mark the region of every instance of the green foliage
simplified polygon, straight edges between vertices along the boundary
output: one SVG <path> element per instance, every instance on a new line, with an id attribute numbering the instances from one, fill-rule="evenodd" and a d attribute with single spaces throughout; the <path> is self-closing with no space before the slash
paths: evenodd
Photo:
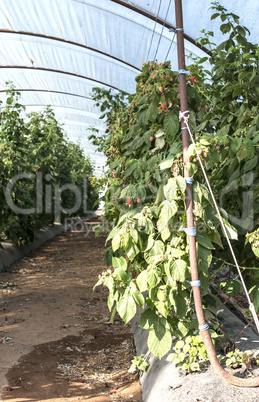
<path id="1" fill-rule="evenodd" d="M 108 237 L 109 244 L 108 259 L 109 270 L 97 283 L 107 285 L 110 293 L 108 304 L 113 313 L 118 312 L 126 323 L 133 317 L 138 307 L 145 308 L 141 315 L 139 326 L 149 331 L 148 347 L 155 356 L 162 358 L 171 348 L 173 335 L 180 339 L 186 337 L 194 342 L 197 327 L 191 294 L 188 243 L 182 229 L 186 227 L 186 213 L 184 169 L 181 141 L 178 137 L 180 127 L 178 118 L 179 106 L 179 86 L 176 72 L 171 71 L 169 62 L 164 63 L 148 62 L 136 78 L 136 93 L 129 96 L 127 104 L 122 105 L 122 98 L 118 98 L 118 108 L 112 109 L 112 97 L 107 104 L 106 91 L 101 92 L 105 99 L 105 107 L 112 110 L 106 114 L 108 125 L 107 135 L 100 147 L 108 156 L 107 190 L 105 194 L 105 219 L 111 223 L 113 228 Z M 233 49 L 224 44 L 217 47 L 210 42 L 211 33 L 205 33 L 206 43 L 211 48 L 212 56 L 208 59 L 212 66 L 211 72 L 204 70 L 201 60 L 190 66 L 192 76 L 187 76 L 187 90 L 190 114 L 190 122 L 200 156 L 206 169 L 237 257 L 244 268 L 258 266 L 258 259 L 253 252 L 255 241 L 250 242 L 246 232 L 253 233 L 258 219 L 258 158 L 257 154 L 259 123 L 257 108 L 258 100 L 258 75 L 254 74 L 259 56 L 256 46 L 249 43 L 245 38 L 241 46 L 239 36 L 247 30 L 238 26 L 237 17 L 227 12 L 215 3 L 218 14 L 228 26 L 220 29 L 228 34 Z M 197 232 L 196 243 L 203 304 L 205 308 L 205 314 L 212 320 L 216 316 L 214 299 L 209 286 L 223 261 L 231 261 L 219 220 L 200 168 L 195 150 L 191 144 L 188 151 L 187 167 L 194 179 L 193 190 L 194 197 L 193 206 L 195 226 Z M 247 268 L 246 280 L 257 309 L 258 277 Z M 239 282 L 227 279 L 222 285 L 230 297 L 237 294 L 240 289 Z M 188 369 L 197 369 L 197 362 L 201 357 L 197 346 L 190 357 Z"/>
<path id="2" fill-rule="evenodd" d="M 189 336 L 184 340 L 179 340 L 173 348 L 175 352 L 168 355 L 167 360 L 173 362 L 183 369 L 188 372 L 193 372 L 201 370 L 201 364 L 208 360 L 206 349 L 201 336 L 197 335 L 195 336 Z M 217 337 L 217 336 L 214 332 L 210 335 Z"/>
<path id="3" fill-rule="evenodd" d="M 54 205 L 57 197 L 54 190 L 70 183 L 81 189 L 87 186 L 88 200 L 88 209 L 92 209 L 98 195 L 89 182 L 88 177 L 93 175 L 93 168 L 91 162 L 84 154 L 80 145 L 68 141 L 65 137 L 62 129 L 58 123 L 52 110 L 48 106 L 41 112 L 28 114 L 26 123 L 21 113 L 26 109 L 19 102 L 20 94 L 14 90 L 13 84 L 8 84 L 6 105 L 1 107 L 0 150 L 0 192 L 1 210 L 0 231 L 2 240 L 7 238 L 19 244 L 32 241 L 37 231 L 45 225 L 53 223 L 55 216 L 55 209 Z M 74 206 L 75 200 L 75 194 L 69 190 L 63 190 L 61 196 L 60 205 L 67 210 Z M 76 211 L 78 215 L 83 214 L 83 206 Z M 14 179 L 14 186 L 8 186 Z M 19 211 L 14 210 L 13 205 L 18 207 Z M 7 202 L 8 196 L 12 204 Z M 24 208 L 24 213 L 20 212 Z"/>
<path id="4" fill-rule="evenodd" d="M 134 373 L 137 369 L 143 371 L 144 373 L 149 365 L 144 359 L 144 354 L 143 354 L 139 356 L 135 356 L 132 360 L 132 364 L 128 371 L 131 373 Z"/>
<path id="5" fill-rule="evenodd" d="M 206 41 L 212 51 L 212 55 L 208 60 L 212 67 L 211 72 L 205 71 L 201 64 L 195 63 L 191 68 L 193 73 L 197 74 L 200 78 L 206 76 L 210 80 L 195 85 L 197 91 L 208 99 L 206 110 L 200 111 L 197 115 L 201 119 L 196 131 L 196 142 L 199 149 L 216 198 L 220 205 L 224 215 L 238 233 L 238 239 L 232 243 L 240 265 L 244 266 L 246 270 L 245 279 L 257 311 L 259 311 L 259 300 L 258 295 L 259 287 L 258 240 L 259 204 L 259 191 L 258 178 L 259 172 L 258 155 L 259 125 L 258 104 L 259 96 L 258 85 L 259 81 L 258 70 L 259 53 L 257 44 L 252 44 L 247 38 L 248 30 L 244 27 L 239 25 L 239 17 L 229 12 L 217 2 L 213 2 L 212 9 L 216 11 L 211 19 L 219 19 L 223 22 L 220 29 L 228 38 L 217 47 L 210 42 L 209 33 L 205 33 Z M 229 262 L 233 261 L 231 255 L 227 248 L 225 241 L 223 241 L 224 249 L 216 250 L 213 254 Z M 197 159 L 193 153 L 190 156 L 189 169 L 193 171 L 197 170 Z M 220 264 L 214 264 L 215 268 Z M 240 286 L 236 283 L 236 289 Z"/>
<path id="6" fill-rule="evenodd" d="M 227 357 L 226 364 L 227 367 L 237 368 L 242 366 L 244 364 L 248 367 L 250 367 L 252 362 L 252 364 L 259 364 L 259 360 L 254 353 L 249 353 L 241 351 L 238 349 L 233 350 L 235 351 L 231 351 L 225 356 Z"/>

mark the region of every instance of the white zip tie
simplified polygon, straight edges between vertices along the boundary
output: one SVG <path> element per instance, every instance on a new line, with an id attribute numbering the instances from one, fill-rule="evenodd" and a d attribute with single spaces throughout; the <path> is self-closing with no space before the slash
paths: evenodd
<path id="1" fill-rule="evenodd" d="M 191 177 L 186 177 L 184 178 L 186 182 L 186 184 L 192 184 L 193 182 L 193 178 Z"/>
<path id="2" fill-rule="evenodd" d="M 199 280 L 195 280 L 197 281 L 186 281 L 190 284 L 191 284 L 192 287 L 200 287 L 201 285 L 201 281 Z"/>
<path id="3" fill-rule="evenodd" d="M 204 325 L 200 326 L 199 327 L 199 331 L 202 332 L 207 330 L 211 327 L 209 327 L 209 322 L 205 323 Z"/>
<path id="4" fill-rule="evenodd" d="M 187 235 L 192 236 L 196 236 L 196 228 L 194 227 L 190 228 L 183 228 L 179 231 L 182 231 L 186 233 Z"/>
<path id="5" fill-rule="evenodd" d="M 252 302 L 248 292 L 238 263 L 233 249 L 227 232 L 225 224 L 223 220 L 220 212 L 215 198 L 212 190 L 205 170 L 196 146 L 192 133 L 191 133 L 188 121 L 189 117 L 189 111 L 179 112 L 179 120 L 184 119 L 183 120 L 186 125 L 193 144 L 203 173 L 209 190 L 215 207 L 225 236 L 235 264 L 246 295 L 247 299 L 249 303 L 249 308 L 252 314 L 258 333 L 259 331 L 259 320 L 253 303 Z"/>

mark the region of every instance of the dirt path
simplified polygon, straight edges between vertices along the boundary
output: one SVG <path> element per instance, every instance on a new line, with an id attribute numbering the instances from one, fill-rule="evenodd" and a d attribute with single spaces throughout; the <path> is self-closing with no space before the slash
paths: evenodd
<path id="1" fill-rule="evenodd" d="M 92 289 L 99 275 L 106 267 L 104 250 L 105 238 L 104 234 L 96 239 L 93 232 L 86 233 L 71 231 L 59 236 L 14 265 L 10 273 L 0 273 L 0 400 L 12 402 L 39 401 L 51 402 L 78 401 L 104 402 L 109 401 L 141 401 L 141 392 L 137 376 L 128 373 L 128 368 L 135 352 L 130 328 L 124 325 L 118 317 L 113 326 L 109 322 L 109 312 L 107 306 L 107 290 L 98 286 L 94 293 Z M 95 222 L 87 222 L 89 228 Z"/>

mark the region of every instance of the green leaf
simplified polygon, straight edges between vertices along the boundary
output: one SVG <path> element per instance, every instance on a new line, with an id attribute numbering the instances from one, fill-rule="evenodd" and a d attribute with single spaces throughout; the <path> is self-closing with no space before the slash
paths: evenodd
<path id="1" fill-rule="evenodd" d="M 122 257 L 118 258 L 116 257 L 112 257 L 112 264 L 114 269 L 119 268 L 123 269 L 125 272 L 127 269 L 127 261 Z"/>
<path id="2" fill-rule="evenodd" d="M 257 286 L 256 286 L 252 293 L 253 303 L 257 312 L 259 311 L 259 287 Z"/>
<path id="3" fill-rule="evenodd" d="M 244 159 L 247 157 L 247 153 L 245 148 L 243 147 L 237 152 L 236 157 L 239 163 Z M 240 170 L 240 167 L 239 168 Z"/>
<path id="4" fill-rule="evenodd" d="M 149 332 L 148 343 L 148 347 L 152 354 L 160 359 L 170 350 L 172 343 L 172 336 L 169 330 L 163 326 L 155 323 L 152 328 L 150 328 Z"/>
<path id="5" fill-rule="evenodd" d="M 240 283 L 236 280 L 227 280 L 229 281 L 221 282 L 220 286 L 223 287 L 225 287 L 225 290 L 228 296 L 231 297 L 235 296 L 240 292 L 241 288 Z"/>
<path id="6" fill-rule="evenodd" d="M 163 223 L 167 223 L 170 220 L 172 216 L 174 216 L 177 211 L 177 205 L 175 202 L 175 201 L 170 202 L 166 200 L 161 204 L 162 206 L 160 215 L 160 219 Z"/>
<path id="7" fill-rule="evenodd" d="M 171 167 L 173 164 L 175 157 L 170 157 L 166 159 L 161 162 L 159 166 L 160 168 L 160 170 L 164 170 L 170 168 L 171 168 Z"/>
<path id="8" fill-rule="evenodd" d="M 182 323 L 184 322 L 179 321 L 178 324 L 178 330 L 177 332 L 180 338 L 181 338 L 185 337 L 188 333 L 189 331 L 187 327 Z"/>
<path id="9" fill-rule="evenodd" d="M 150 290 L 151 289 L 155 288 L 158 284 L 160 280 L 160 279 L 157 274 L 154 268 L 153 269 L 151 265 L 151 268 L 148 269 L 147 274 L 147 279 Z"/>
<path id="10" fill-rule="evenodd" d="M 132 238 L 134 242 L 135 243 L 137 244 L 138 243 L 138 239 L 139 239 L 137 230 L 131 227 L 130 230 L 130 235 Z"/>
<path id="11" fill-rule="evenodd" d="M 208 249 L 203 247 L 202 245 L 198 244 L 197 261 L 198 259 L 198 269 L 206 273 L 208 270 L 212 261 L 212 254 L 211 250 Z"/>
<path id="12" fill-rule="evenodd" d="M 234 155 L 235 154 L 236 154 L 240 148 L 242 143 L 242 141 L 238 138 L 232 137 L 231 139 L 230 148 Z"/>
<path id="13" fill-rule="evenodd" d="M 186 187 L 186 183 L 185 179 L 181 176 L 177 176 L 176 178 L 177 186 L 183 195 L 185 193 Z"/>
<path id="14" fill-rule="evenodd" d="M 147 111 L 145 110 L 141 110 L 138 114 L 138 122 L 140 126 L 144 126 L 146 125 L 148 121 L 147 116 Z"/>
<path id="15" fill-rule="evenodd" d="M 148 309 L 144 311 L 141 315 L 139 323 L 139 327 L 144 329 L 148 329 L 157 321 L 158 317 L 155 312 L 155 311 L 148 308 Z"/>
<path id="16" fill-rule="evenodd" d="M 112 164 L 111 162 L 110 169 L 114 169 L 120 164 L 120 160 L 119 159 L 115 160 Z"/>
<path id="17" fill-rule="evenodd" d="M 161 129 L 159 129 L 155 134 L 155 138 L 164 137 L 165 136 L 165 132 Z"/>
<path id="18" fill-rule="evenodd" d="M 186 314 L 188 307 L 187 303 L 185 299 L 179 295 L 178 296 L 176 299 L 176 305 L 177 315 L 182 318 L 183 318 L 187 315 Z"/>
<path id="19" fill-rule="evenodd" d="M 234 240 L 238 240 L 238 236 L 237 229 L 229 223 L 226 219 L 222 218 L 225 225 L 225 226 L 229 239 Z M 224 232 L 223 233 L 224 235 Z"/>
<path id="20" fill-rule="evenodd" d="M 149 250 L 153 247 L 154 243 L 154 240 L 153 235 L 149 235 L 147 245 L 145 250 L 144 250 L 145 252 Z"/>
<path id="21" fill-rule="evenodd" d="M 160 137 L 156 139 L 155 144 L 157 149 L 162 149 L 165 145 L 165 139 L 162 137 Z"/>
<path id="22" fill-rule="evenodd" d="M 146 191 L 144 186 L 140 184 L 141 185 L 137 186 L 136 190 L 137 192 L 137 196 L 143 201 L 145 201 L 146 195 Z"/>
<path id="23" fill-rule="evenodd" d="M 246 138 L 245 141 L 246 147 L 246 151 L 248 158 L 248 159 L 252 159 L 255 155 L 255 149 L 253 143 L 251 139 Z"/>
<path id="24" fill-rule="evenodd" d="M 229 183 L 231 183 L 240 176 L 240 166 L 238 166 L 238 168 L 233 172 L 229 178 Z"/>
<path id="25" fill-rule="evenodd" d="M 137 290 L 136 289 L 133 293 L 133 296 L 136 302 L 139 306 L 143 308 L 145 304 L 145 301 L 143 295 Z"/>
<path id="26" fill-rule="evenodd" d="M 129 246 L 126 250 L 127 256 L 130 260 L 131 261 L 133 261 L 136 256 L 139 252 L 140 251 L 138 247 L 132 240 L 133 239 L 130 239 Z"/>
<path id="27" fill-rule="evenodd" d="M 112 241 L 112 248 L 113 252 L 117 251 L 119 249 L 121 241 L 121 238 L 120 233 L 117 233 L 114 237 Z"/>
<path id="28" fill-rule="evenodd" d="M 169 182 L 164 186 L 164 194 L 166 198 L 166 200 L 170 201 L 170 202 L 177 198 L 177 190 L 178 188 L 176 178 L 171 178 L 167 181 Z"/>
<path id="29" fill-rule="evenodd" d="M 257 166 L 258 162 L 258 156 L 256 156 L 252 159 L 251 159 L 245 163 L 244 167 L 243 168 L 244 173 L 245 173 L 253 169 Z"/>
<path id="30" fill-rule="evenodd" d="M 126 143 L 132 139 L 136 134 L 138 127 L 137 125 L 132 125 L 129 130 L 129 131 L 125 137 L 124 138 L 123 137 L 122 144 Z M 119 159 L 118 161 L 120 161 Z"/>
<path id="31" fill-rule="evenodd" d="M 218 129 L 217 135 L 226 135 L 228 134 L 231 127 L 231 124 L 228 124 L 226 125 L 219 130 Z"/>
<path id="32" fill-rule="evenodd" d="M 245 37 L 246 35 L 246 33 L 243 27 L 241 26 L 236 26 L 236 29 L 240 35 Z"/>
<path id="33" fill-rule="evenodd" d="M 196 132 L 200 132 L 201 131 L 206 127 L 207 121 L 202 122 L 199 126 L 198 126 L 196 130 L 198 131 Z"/>
<path id="34" fill-rule="evenodd" d="M 211 16 L 211 20 L 215 19 L 216 18 L 221 14 L 219 13 L 215 13 Z"/>
<path id="35" fill-rule="evenodd" d="M 157 195 L 154 205 L 161 203 L 163 200 L 164 202 L 165 197 L 164 196 L 164 186 L 165 185 L 161 184 L 158 189 Z"/>
<path id="36" fill-rule="evenodd" d="M 158 108 L 154 102 L 151 102 L 147 110 L 146 116 L 149 121 L 153 122 L 155 121 L 158 114 Z"/>
<path id="37" fill-rule="evenodd" d="M 231 25 L 229 22 L 225 24 L 222 24 L 220 27 L 221 32 L 224 34 L 225 34 L 230 31 L 231 27 Z"/>
<path id="38" fill-rule="evenodd" d="M 153 249 L 156 255 L 164 255 L 165 251 L 164 243 L 162 241 L 158 240 L 156 241 L 155 242 L 154 247 Z"/>
<path id="39" fill-rule="evenodd" d="M 144 104 L 148 105 L 150 101 L 149 99 L 149 95 L 147 94 L 144 95 L 144 96 L 140 98 L 138 102 L 138 106 L 144 105 Z M 148 69 L 148 66 L 145 67 Z"/>
<path id="40" fill-rule="evenodd" d="M 170 237 L 171 233 L 168 227 L 164 227 L 161 231 L 161 237 L 164 242 Z"/>
<path id="41" fill-rule="evenodd" d="M 126 169 L 124 175 L 125 178 L 129 176 L 133 173 L 134 170 L 138 168 L 138 161 L 134 159 L 132 160 L 131 161 L 129 165 Z"/>
<path id="42" fill-rule="evenodd" d="M 175 258 L 180 257 L 186 254 L 186 251 L 180 249 L 174 248 L 170 248 L 172 247 L 168 248 L 167 247 L 167 252 L 169 256 L 171 256 Z"/>
<path id="43" fill-rule="evenodd" d="M 185 281 L 188 275 L 188 271 L 187 264 L 184 260 L 179 259 L 175 260 L 176 259 L 170 259 L 169 262 L 169 269 L 171 277 L 174 281 L 178 281 L 183 282 Z"/>
<path id="44" fill-rule="evenodd" d="M 259 249 L 257 245 L 257 247 L 253 245 L 252 246 L 252 250 L 253 252 L 256 256 L 257 257 L 259 258 Z"/>
<path id="45" fill-rule="evenodd" d="M 152 221 L 148 218 L 142 215 L 138 220 L 138 227 L 139 231 L 143 231 L 149 234 L 152 234 L 154 231 L 154 227 Z"/>
<path id="46" fill-rule="evenodd" d="M 130 245 L 131 239 L 131 237 L 129 233 L 125 233 L 123 236 L 123 245 L 126 250 Z"/>
<path id="47" fill-rule="evenodd" d="M 106 242 L 106 243 L 111 239 L 117 234 L 119 233 L 121 229 L 117 226 L 115 226 L 111 231 L 108 236 Z"/>
<path id="48" fill-rule="evenodd" d="M 142 292 L 146 291 L 148 287 L 147 282 L 147 271 L 145 270 L 141 272 L 137 277 L 136 282 L 139 288 L 140 292 Z"/>
<path id="49" fill-rule="evenodd" d="M 208 57 L 202 57 L 204 58 L 200 58 L 198 62 L 200 64 L 202 64 L 208 60 Z"/>
<path id="50" fill-rule="evenodd" d="M 120 299 L 117 304 L 117 310 L 120 316 L 123 320 L 126 324 L 127 323 L 135 316 L 136 312 L 136 304 L 132 295 L 128 293 L 125 293 Z"/>
<path id="51" fill-rule="evenodd" d="M 118 280 L 126 283 L 128 280 L 128 276 L 126 272 L 122 269 L 120 268 L 118 268 L 114 270 L 114 275 Z"/>
<path id="52" fill-rule="evenodd" d="M 179 119 L 177 115 L 175 114 L 168 114 L 170 115 L 166 115 L 164 119 L 163 126 L 165 132 L 167 136 L 169 136 L 171 141 L 173 141 L 178 133 L 179 131 Z"/>
<path id="53" fill-rule="evenodd" d="M 213 242 L 220 246 L 222 248 L 224 248 L 222 242 L 221 237 L 218 231 L 216 230 L 214 230 L 213 235 Z"/>
<path id="54" fill-rule="evenodd" d="M 117 304 L 115 304 L 113 311 L 111 315 L 110 322 L 113 323 L 114 318 L 117 312 Z"/>
<path id="55" fill-rule="evenodd" d="M 208 249 L 215 249 L 215 248 L 212 243 L 209 239 L 207 234 L 202 232 L 198 232 L 196 236 L 196 241 L 204 247 Z"/>

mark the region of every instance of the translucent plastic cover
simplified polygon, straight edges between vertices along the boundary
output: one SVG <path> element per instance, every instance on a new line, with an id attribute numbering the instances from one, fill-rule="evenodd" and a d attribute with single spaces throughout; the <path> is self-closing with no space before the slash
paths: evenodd
<path id="1" fill-rule="evenodd" d="M 169 32 L 169 27 L 175 27 L 175 3 L 170 0 L 142 0 L 136 1 L 94 0 L 0 0 L 0 99 L 4 101 L 5 97 L 4 91 L 6 81 L 12 81 L 17 89 L 21 91 L 21 101 L 26 107 L 26 111 L 39 110 L 46 105 L 52 106 L 59 121 L 63 124 L 69 139 L 80 140 L 86 151 L 100 167 L 105 163 L 105 157 L 94 153 L 94 148 L 87 139 L 89 133 L 86 128 L 93 126 L 100 130 L 101 135 L 105 129 L 105 123 L 99 120 L 100 110 L 95 107 L 90 95 L 93 87 L 111 88 L 115 91 L 119 89 L 131 93 L 135 91 L 135 78 L 144 62 L 156 59 L 160 61 L 171 60 L 172 69 L 177 69 L 176 38 L 174 32 Z M 191 52 L 194 56 L 204 56 L 203 51 L 196 46 L 194 40 L 201 36 L 201 29 L 214 31 L 214 42 L 219 44 L 222 39 L 218 20 L 209 21 L 212 13 L 210 1 L 183 0 L 183 9 L 184 27 L 187 38 L 185 42 L 185 52 L 187 57 Z M 258 30 L 259 0 L 221 0 L 220 3 L 230 11 L 240 16 L 240 23 L 251 31 L 251 40 L 257 42 Z"/>

